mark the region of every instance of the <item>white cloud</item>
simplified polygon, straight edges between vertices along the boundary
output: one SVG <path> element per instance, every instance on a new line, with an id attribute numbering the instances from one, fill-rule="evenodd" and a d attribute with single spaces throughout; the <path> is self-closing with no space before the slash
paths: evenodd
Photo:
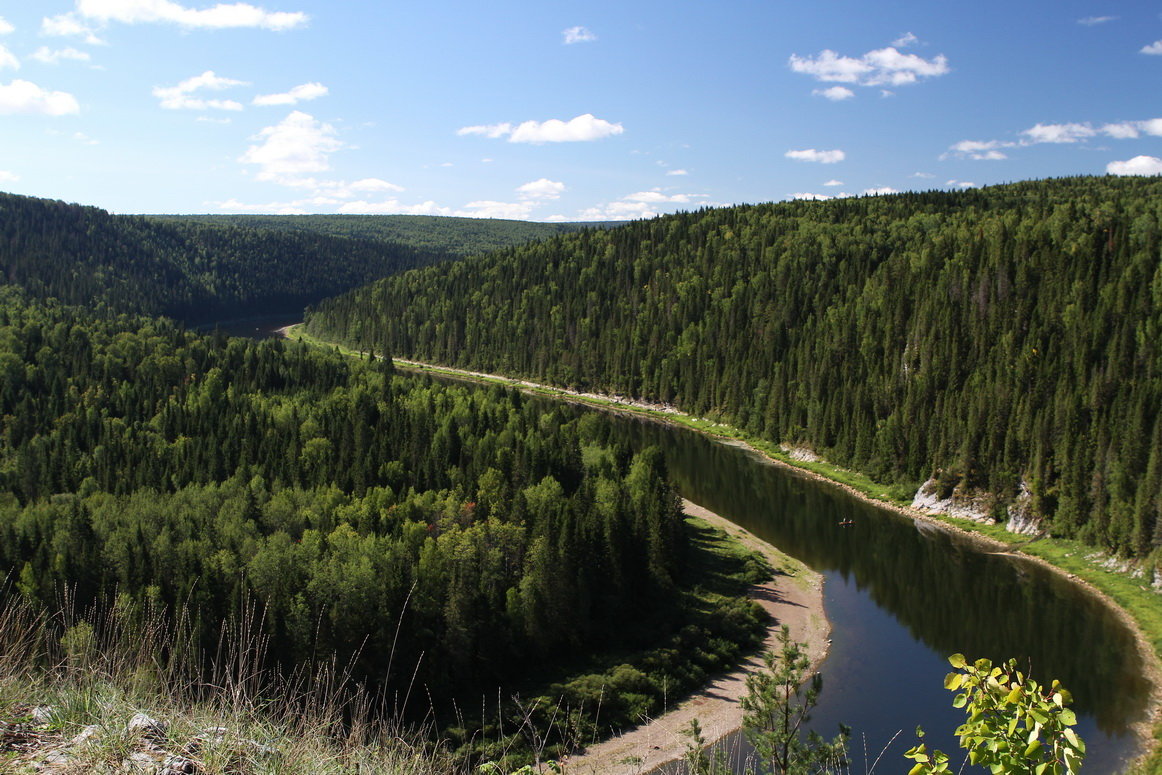
<path id="1" fill-rule="evenodd" d="M 1140 53 L 1151 55 L 1162 55 L 1162 39 L 1159 40 L 1147 45 L 1140 49 Z"/>
<path id="2" fill-rule="evenodd" d="M 14 80 L 9 85 L 0 84 L 0 115 L 23 114 L 35 114 L 53 116 L 59 116 L 79 113 L 79 105 L 73 94 L 57 91 L 48 91 L 33 83 L 22 80 Z"/>
<path id="3" fill-rule="evenodd" d="M 284 93 L 261 95 L 255 97 L 251 103 L 256 106 L 271 106 L 294 105 L 299 102 L 312 100 L 326 95 L 330 92 L 327 87 L 320 83 L 312 82 L 296 86 Z"/>
<path id="4" fill-rule="evenodd" d="M 79 19 L 75 13 L 71 12 L 52 17 L 46 17 L 42 19 L 41 33 L 47 36 L 60 37 L 76 36 L 83 37 L 86 43 L 90 45 L 103 45 L 104 41 L 96 35 L 94 30 Z"/>
<path id="5" fill-rule="evenodd" d="M 529 202 L 510 203 L 495 201 L 485 200 L 470 202 L 462 209 L 456 212 L 457 215 L 464 217 L 517 220 L 527 220 L 536 204 Z"/>
<path id="6" fill-rule="evenodd" d="M 695 200 L 703 200 L 708 197 L 703 194 L 665 194 L 659 189 L 632 193 L 617 201 L 605 203 L 581 211 L 574 220 L 585 221 L 614 221 L 652 218 L 662 214 L 662 209 L 658 206 L 669 204 L 688 204 Z M 561 220 L 556 218 L 551 220 Z"/>
<path id="7" fill-rule="evenodd" d="M 928 179 L 936 177 L 934 174 L 925 172 L 915 172 L 909 176 L 915 178 Z"/>
<path id="8" fill-rule="evenodd" d="M 687 170 L 683 169 L 673 169 L 675 170 L 670 170 L 665 173 L 666 176 L 685 176 L 689 174 Z"/>
<path id="9" fill-rule="evenodd" d="M 689 203 L 692 197 L 695 197 L 699 195 L 679 194 L 668 195 L 655 188 L 654 190 L 638 192 L 623 197 L 621 201 L 630 202 L 636 202 L 653 204 L 668 203 Z"/>
<path id="10" fill-rule="evenodd" d="M 831 101 L 841 101 L 855 97 L 854 91 L 842 86 L 834 86 L 826 89 L 817 89 L 812 91 L 813 95 L 822 96 Z"/>
<path id="11" fill-rule="evenodd" d="M 1074 123 L 1058 124 L 1043 124 L 1039 123 L 1032 128 L 1024 130 L 1021 134 L 1027 137 L 1030 143 L 1072 143 L 1094 136 L 1097 132 L 1087 124 Z"/>
<path id="12" fill-rule="evenodd" d="M 964 140 L 951 146 L 949 152 L 941 155 L 941 161 L 951 156 L 976 160 L 1003 160 L 1008 158 L 1006 154 L 998 149 L 1013 147 L 1018 144 L 1012 142 Z"/>
<path id="13" fill-rule="evenodd" d="M 597 36 L 584 26 L 576 26 L 563 30 L 563 44 L 568 45 L 579 43 L 597 41 Z"/>
<path id="14" fill-rule="evenodd" d="M 797 192 L 790 195 L 794 200 L 817 201 L 826 201 L 836 198 L 831 195 L 802 192 Z"/>
<path id="15" fill-rule="evenodd" d="M 946 57 L 940 54 L 929 61 L 917 55 L 902 53 L 893 46 L 868 52 L 858 58 L 842 56 L 832 50 L 825 50 L 813 57 L 802 57 L 793 54 L 788 61 L 792 71 L 809 75 L 820 81 L 848 83 L 864 86 L 877 86 L 886 85 L 897 86 L 914 83 L 923 78 L 937 77 L 950 72 Z"/>
<path id="16" fill-rule="evenodd" d="M 16 29 L 12 24 L 8 22 L 2 17 L 0 17 L 0 35 L 13 33 L 12 32 Z"/>
<path id="17" fill-rule="evenodd" d="M 491 139 L 496 139 L 511 134 L 513 128 L 512 124 L 508 122 L 490 125 L 480 125 L 464 127 L 456 131 L 458 136 L 477 135 L 481 135 Z"/>
<path id="18" fill-rule="evenodd" d="M 823 185 L 827 187 L 831 187 L 840 186 L 844 185 L 843 181 L 835 179 L 827 180 Z"/>
<path id="19" fill-rule="evenodd" d="M 1086 26 L 1094 26 L 1113 21 L 1118 19 L 1120 17 L 1114 16 L 1091 16 L 1076 20 L 1078 24 Z"/>
<path id="20" fill-rule="evenodd" d="M 515 126 L 508 122 L 497 124 L 472 126 L 461 128 L 456 133 L 461 136 L 472 135 L 481 135 L 491 139 L 496 139 L 507 136 L 509 142 L 538 144 L 552 142 L 572 142 L 593 141 L 620 134 L 625 131 L 621 124 L 613 123 L 597 118 L 591 114 L 582 114 L 568 121 L 553 119 L 542 122 L 529 120 Z"/>
<path id="21" fill-rule="evenodd" d="M 205 9 L 191 9 L 171 0 L 76 0 L 76 12 L 82 16 L 100 23 L 119 22 L 128 24 L 143 23 L 173 23 L 189 28 L 214 29 L 237 28 L 260 28 L 278 31 L 288 30 L 307 24 L 308 16 L 301 12 L 273 12 L 245 3 L 220 3 Z"/>
<path id="22" fill-rule="evenodd" d="M 1122 122 L 1114 124 L 1106 124 L 1101 128 L 1101 132 L 1112 138 L 1121 139 L 1137 139 L 1140 135 L 1139 129 L 1136 122 Z"/>
<path id="23" fill-rule="evenodd" d="M 19 176 L 9 171 L 0 170 L 0 184 L 4 184 L 15 183 L 19 181 Z"/>
<path id="24" fill-rule="evenodd" d="M 946 186 L 964 189 L 977 187 L 975 183 L 967 181 L 962 181 L 954 179 L 951 179 L 945 182 Z"/>
<path id="25" fill-rule="evenodd" d="M 884 186 L 886 187 L 880 187 L 867 189 L 862 192 L 864 196 L 875 196 L 893 194 L 899 193 L 899 191 L 891 187 Z"/>
<path id="26" fill-rule="evenodd" d="M 0 44 L 0 69 L 10 68 L 13 69 L 20 69 L 20 63 L 16 56 L 10 52 L 7 48 Z"/>
<path id="27" fill-rule="evenodd" d="M 329 169 L 328 155 L 345 147 L 337 137 L 337 132 L 331 125 L 319 122 L 311 116 L 299 111 L 293 111 L 279 124 L 265 128 L 252 139 L 259 142 L 249 147 L 240 159 L 241 163 L 258 165 L 260 169 L 257 176 L 259 180 L 281 182 L 309 173 L 321 172 Z"/>
<path id="28" fill-rule="evenodd" d="M 814 162 L 828 164 L 840 162 L 845 159 L 845 152 L 841 150 L 826 150 L 805 149 L 801 150 L 789 150 L 783 155 L 788 158 L 799 161 Z"/>
<path id="29" fill-rule="evenodd" d="M 1114 175 L 1141 175 L 1145 176 L 1162 175 L 1162 159 L 1153 156 L 1139 155 L 1128 160 L 1111 162 L 1106 166 L 1107 173 Z"/>
<path id="30" fill-rule="evenodd" d="M 70 47 L 57 50 L 50 49 L 47 47 L 40 47 L 29 57 L 35 60 L 47 64 L 56 64 L 64 60 L 83 61 L 85 62 L 90 61 L 91 57 L 89 53 Z"/>
<path id="31" fill-rule="evenodd" d="M 554 200 L 559 198 L 566 189 L 564 182 L 553 181 L 546 178 L 542 178 L 519 186 L 516 191 L 521 200 Z"/>
<path id="32" fill-rule="evenodd" d="M 238 86 L 249 85 L 245 82 L 218 76 L 212 71 L 207 70 L 200 75 L 189 78 L 172 87 L 155 87 L 151 93 L 160 100 L 160 106 L 165 109 L 180 109 L 203 110 L 212 109 L 238 111 L 244 108 L 239 102 L 231 100 L 208 100 L 191 96 L 195 92 L 202 90 L 219 91 Z"/>
<path id="33" fill-rule="evenodd" d="M 908 46 L 919 41 L 918 37 L 910 32 L 905 32 L 890 44 L 894 47 L 900 48 Z"/>

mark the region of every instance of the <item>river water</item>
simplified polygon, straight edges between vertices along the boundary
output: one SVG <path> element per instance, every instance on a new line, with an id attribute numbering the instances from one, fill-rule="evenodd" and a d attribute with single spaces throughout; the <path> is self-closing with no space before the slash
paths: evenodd
<path id="1" fill-rule="evenodd" d="M 657 444 L 665 453 L 671 476 L 683 496 L 742 526 L 824 574 L 825 606 L 833 628 L 830 654 L 821 669 L 825 684 L 811 726 L 831 738 L 841 722 L 852 728 L 853 771 L 866 771 L 895 734 L 876 771 L 901 773 L 909 764 L 901 754 L 915 742 L 914 731 L 921 724 L 927 732 L 926 742 L 951 754 L 958 766 L 957 743 L 952 732 L 965 716 L 951 707 L 952 695 L 943 688 L 948 655 L 956 652 L 997 661 L 1015 657 L 1036 680 L 1059 679 L 1073 693 L 1079 718 L 1077 730 L 1089 747 L 1084 771 L 1098 775 L 1120 771 L 1139 749 L 1130 727 L 1144 716 L 1150 689 L 1131 633 L 1099 600 L 1078 585 L 1027 560 L 982 552 L 969 540 L 856 499 L 838 488 L 771 464 L 748 450 L 684 429 L 626 414 L 604 412 L 543 399 L 561 412 L 596 412 L 604 434 L 637 448 Z M 221 326 L 228 333 L 263 338 L 292 319 Z M 738 735 L 723 744 L 737 757 L 746 756 L 746 745 Z"/>

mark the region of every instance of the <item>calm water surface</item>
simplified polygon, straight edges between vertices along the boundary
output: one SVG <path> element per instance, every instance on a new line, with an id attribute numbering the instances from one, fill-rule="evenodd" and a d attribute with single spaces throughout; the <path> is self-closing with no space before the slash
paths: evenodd
<path id="1" fill-rule="evenodd" d="M 597 413 L 603 434 L 636 448 L 658 444 L 665 452 L 672 477 L 682 495 L 740 525 L 824 574 L 826 611 L 833 627 L 831 651 L 822 668 L 824 688 L 812 725 L 830 738 L 841 721 L 852 728 L 854 771 L 863 771 L 898 732 L 876 771 L 886 773 L 907 771 L 901 753 L 913 744 L 916 725 L 926 728 L 929 743 L 954 755 L 959 749 L 951 731 L 964 719 L 943 687 L 948 655 L 956 652 L 998 660 L 1017 657 L 1039 681 L 1057 678 L 1073 692 L 1081 734 L 1090 750 L 1084 771 L 1098 775 L 1119 771 L 1139 747 L 1129 728 L 1144 715 L 1149 689 L 1131 634 L 1095 597 L 1063 578 L 1025 560 L 981 552 L 970 541 L 863 502 L 834 487 L 768 463 L 752 452 L 686 430 L 628 415 L 603 412 L 540 399 L 563 413 Z M 241 321 L 231 333 L 264 337 L 295 319 Z M 745 744 L 736 736 L 724 744 L 739 756 L 745 756 Z"/>

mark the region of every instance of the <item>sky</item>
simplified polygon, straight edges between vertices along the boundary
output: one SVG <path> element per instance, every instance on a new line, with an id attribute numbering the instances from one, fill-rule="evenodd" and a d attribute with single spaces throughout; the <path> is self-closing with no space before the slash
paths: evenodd
<path id="1" fill-rule="evenodd" d="M 839 0 L 592 1 L 297 0 L 0 0 L 0 190 L 97 206 L 118 213 L 407 213 L 548 221 L 623 220 L 709 206 L 968 187 L 1066 175 L 1162 174 L 1162 2 L 1038 0 L 956 2 Z"/>

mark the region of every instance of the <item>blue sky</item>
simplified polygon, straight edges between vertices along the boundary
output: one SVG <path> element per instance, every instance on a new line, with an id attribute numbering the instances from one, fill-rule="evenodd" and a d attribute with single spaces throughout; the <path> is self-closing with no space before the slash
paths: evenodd
<path id="1" fill-rule="evenodd" d="M 1030 2 L 871 2 L 867 0 L 668 2 L 305 0 L 0 0 L 0 190 L 96 205 L 120 213 L 415 213 L 549 220 L 624 219 L 723 204 L 979 185 L 1076 174 L 1162 174 L 1162 2 Z"/>

